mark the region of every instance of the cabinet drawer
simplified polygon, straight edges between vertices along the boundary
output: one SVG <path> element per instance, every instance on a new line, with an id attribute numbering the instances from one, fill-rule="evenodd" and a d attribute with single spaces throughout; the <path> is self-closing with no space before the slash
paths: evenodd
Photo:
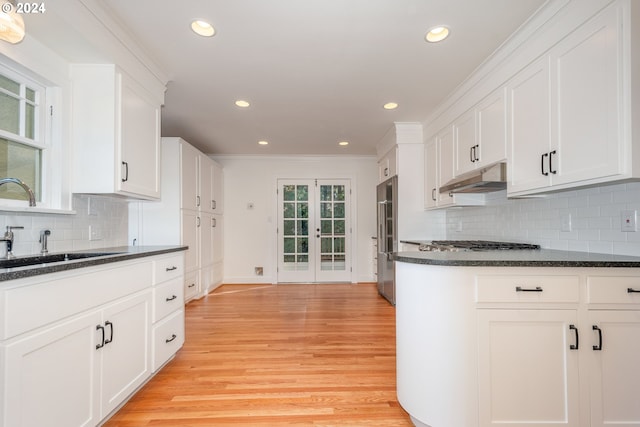
<path id="1" fill-rule="evenodd" d="M 620 276 L 616 277 L 606 276 L 592 276 L 587 278 L 587 299 L 588 303 L 605 303 L 628 304 L 640 304 L 640 277 L 636 276 Z"/>
<path id="2" fill-rule="evenodd" d="M 181 252 L 179 255 L 175 255 L 168 257 L 159 259 L 154 261 L 154 284 L 158 284 L 163 282 L 184 275 L 184 253 Z"/>
<path id="3" fill-rule="evenodd" d="M 184 282 L 182 277 L 178 277 L 153 288 L 153 295 L 154 299 L 153 308 L 153 323 L 163 318 L 172 312 L 180 308 L 184 305 Z"/>
<path id="4" fill-rule="evenodd" d="M 184 343 L 184 309 L 179 310 L 157 324 L 153 326 L 152 339 L 152 360 L 153 372 L 155 372 L 181 348 Z"/>
<path id="5" fill-rule="evenodd" d="M 512 302 L 516 303 L 523 302 L 552 302 L 577 303 L 579 299 L 579 276 L 503 276 L 496 275 L 492 276 L 477 276 L 476 281 L 476 302 Z"/>

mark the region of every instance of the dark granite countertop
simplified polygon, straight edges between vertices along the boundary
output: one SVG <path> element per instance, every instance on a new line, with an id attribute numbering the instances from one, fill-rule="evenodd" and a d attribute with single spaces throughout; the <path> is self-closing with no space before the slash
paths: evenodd
<path id="1" fill-rule="evenodd" d="M 539 250 L 506 250 L 484 251 L 450 252 L 399 252 L 394 254 L 394 260 L 400 262 L 430 265 L 453 266 L 493 266 L 516 267 L 617 267 L 636 268 L 640 267 L 640 257 L 555 250 L 541 249 Z"/>
<path id="2" fill-rule="evenodd" d="M 95 256 L 65 261 L 42 263 L 22 267 L 4 268 L 0 268 L 0 282 L 64 271 L 111 263 L 124 261 L 139 258 L 181 251 L 188 249 L 188 246 L 124 246 L 95 249 L 76 251 L 65 251 L 58 254 L 100 254 L 99 256 Z M 16 257 L 16 260 L 30 258 L 35 260 L 39 257 L 33 256 Z M 48 255 L 56 255 L 59 253 L 51 253 Z"/>

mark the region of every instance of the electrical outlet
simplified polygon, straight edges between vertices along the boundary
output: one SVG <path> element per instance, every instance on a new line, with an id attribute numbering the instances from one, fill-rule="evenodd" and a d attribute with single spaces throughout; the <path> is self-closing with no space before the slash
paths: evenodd
<path id="1" fill-rule="evenodd" d="M 621 212 L 621 231 L 626 232 L 637 232 L 637 210 L 625 210 Z"/>
<path id="2" fill-rule="evenodd" d="M 263 267 L 255 267 L 255 274 L 258 276 L 262 276 L 263 274 Z"/>
<path id="3" fill-rule="evenodd" d="M 91 241 L 102 240 L 103 238 L 103 231 L 100 227 L 89 226 L 89 240 Z"/>

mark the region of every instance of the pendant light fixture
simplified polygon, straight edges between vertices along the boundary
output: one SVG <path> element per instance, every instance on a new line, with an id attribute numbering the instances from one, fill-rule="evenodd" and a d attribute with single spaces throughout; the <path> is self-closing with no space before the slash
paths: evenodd
<path id="1" fill-rule="evenodd" d="M 23 40 L 25 33 L 25 28 L 24 21 L 21 15 L 17 13 L 14 4 L 10 1 L 4 0 L 0 2 L 0 39 L 8 42 L 14 44 L 18 43 Z"/>

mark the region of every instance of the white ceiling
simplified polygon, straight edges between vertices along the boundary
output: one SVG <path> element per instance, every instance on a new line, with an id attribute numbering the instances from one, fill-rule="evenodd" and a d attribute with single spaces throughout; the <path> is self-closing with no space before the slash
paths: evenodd
<path id="1" fill-rule="evenodd" d="M 437 105 L 499 46 L 542 4 L 543 0 L 119 0 L 102 0 L 102 4 L 115 15 L 170 78 L 162 115 L 162 135 L 181 136 L 205 152 L 215 154 L 375 154 L 375 147 L 395 121 L 424 121 Z M 451 27 L 451 37 L 441 44 L 430 44 L 423 41 L 427 29 L 440 23 Z M 191 32 L 190 21 L 201 18 L 212 23 L 218 33 L 213 38 L 203 38 Z M 249 109 L 240 109 L 233 104 L 238 98 L 251 101 Z M 381 105 L 390 101 L 398 102 L 399 108 L 393 111 L 384 110 Z M 269 146 L 258 146 L 257 140 L 269 140 Z M 337 145 L 342 139 L 351 142 L 346 148 Z"/>

